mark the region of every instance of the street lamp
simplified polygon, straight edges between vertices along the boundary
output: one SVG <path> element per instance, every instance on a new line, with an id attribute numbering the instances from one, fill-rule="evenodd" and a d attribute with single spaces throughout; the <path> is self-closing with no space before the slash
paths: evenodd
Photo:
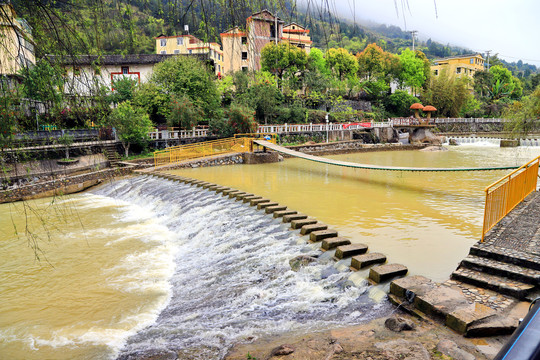
<path id="1" fill-rule="evenodd" d="M 326 143 L 330 142 L 329 141 L 329 115 L 327 112 L 325 116 L 326 124 Z"/>

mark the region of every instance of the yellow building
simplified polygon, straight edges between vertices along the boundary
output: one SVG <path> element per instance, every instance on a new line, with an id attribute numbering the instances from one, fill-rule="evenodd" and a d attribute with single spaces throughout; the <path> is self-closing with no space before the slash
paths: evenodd
<path id="1" fill-rule="evenodd" d="M 283 34 L 281 39 L 288 42 L 293 45 L 305 50 L 309 55 L 312 42 L 309 35 L 309 30 L 302 26 L 294 22 L 290 24 L 283 27 Z"/>
<path id="2" fill-rule="evenodd" d="M 484 60 L 481 54 L 470 55 L 456 56 L 433 60 L 431 67 L 432 74 L 435 76 L 439 76 L 442 72 L 446 72 L 447 76 L 452 76 L 461 77 L 465 76 L 471 79 L 477 71 L 484 71 Z"/>
<path id="3" fill-rule="evenodd" d="M 208 59 L 213 63 L 215 70 L 215 74 L 219 76 L 226 71 L 223 68 L 223 51 L 218 43 L 206 43 L 192 35 L 165 36 L 161 35 L 155 38 L 156 42 L 156 54 L 167 55 L 184 54 L 208 54 Z"/>
<path id="4" fill-rule="evenodd" d="M 35 64 L 34 49 L 30 26 L 22 19 L 18 19 L 14 10 L 11 4 L 0 1 L 0 75 L 5 76 L 11 76 L 15 75 L 23 68 L 31 64 Z"/>

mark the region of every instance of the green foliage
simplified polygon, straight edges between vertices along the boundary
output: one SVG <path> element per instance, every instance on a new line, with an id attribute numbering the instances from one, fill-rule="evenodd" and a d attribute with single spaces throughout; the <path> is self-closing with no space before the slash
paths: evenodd
<path id="1" fill-rule="evenodd" d="M 414 89 L 417 89 L 423 86 L 427 78 L 424 72 L 424 60 L 417 58 L 414 52 L 407 48 L 408 49 L 403 50 L 399 56 L 401 63 L 402 69 L 400 75 L 400 79 L 403 86 L 408 86 Z"/>
<path id="2" fill-rule="evenodd" d="M 7 147 L 14 134 L 17 130 L 17 126 L 18 124 L 17 119 L 19 116 L 18 106 L 19 100 L 19 93 L 15 90 L 8 90 L 0 87 L 1 91 L 0 94 L 0 148 Z"/>
<path id="3" fill-rule="evenodd" d="M 214 135 L 220 138 L 225 138 L 234 136 L 234 130 L 228 120 L 221 117 L 214 119 L 209 120 L 209 126 L 208 131 L 209 129 L 210 134 Z"/>
<path id="4" fill-rule="evenodd" d="M 283 98 L 282 94 L 276 86 L 275 81 L 272 75 L 266 72 L 260 72 L 256 74 L 255 83 L 250 86 L 245 93 L 238 97 L 238 102 L 248 106 L 251 108 L 255 109 L 256 113 L 257 119 L 264 120 L 265 125 L 276 114 L 277 108 L 281 103 Z"/>
<path id="5" fill-rule="evenodd" d="M 177 126 L 183 129 L 191 129 L 197 125 L 198 121 L 202 118 L 203 114 L 202 109 L 196 104 L 192 102 L 190 98 L 184 95 L 174 96 L 171 100 L 170 107 L 170 111 L 167 117 L 167 121 L 168 125 L 173 127 Z"/>
<path id="6" fill-rule="evenodd" d="M 410 106 L 414 103 L 419 102 L 418 98 L 410 94 L 406 91 L 400 90 L 396 90 L 395 92 L 386 98 L 384 103 L 386 110 L 390 112 L 392 115 L 400 117 L 408 117 L 411 113 Z"/>
<path id="7" fill-rule="evenodd" d="M 479 118 L 484 116 L 483 105 L 482 107 L 482 102 L 477 99 L 473 96 L 469 96 L 471 97 L 468 97 L 467 101 L 461 109 L 459 115 L 461 117 L 467 117 Z"/>
<path id="8" fill-rule="evenodd" d="M 166 94 L 158 85 L 152 82 L 144 83 L 138 86 L 133 96 L 133 104 L 143 109 L 149 115 L 151 120 L 156 124 L 163 123 L 168 116 L 170 111 L 170 95 Z"/>
<path id="9" fill-rule="evenodd" d="M 426 90 L 423 91 L 424 104 L 432 105 L 438 109 L 437 115 L 441 117 L 458 117 L 462 109 L 467 103 L 469 98 L 472 96 L 468 89 L 468 80 L 465 78 L 457 78 L 453 76 L 449 77 L 444 70 L 439 76 L 432 78 Z"/>
<path id="10" fill-rule="evenodd" d="M 326 53 L 325 57 L 327 66 L 334 74 L 340 80 L 344 80 L 346 77 L 353 76 L 357 73 L 358 69 L 358 63 L 353 55 L 349 53 L 346 49 L 342 48 L 335 49 L 331 47 Z"/>
<path id="11" fill-rule="evenodd" d="M 263 71 L 268 71 L 278 76 L 282 81 L 284 77 L 289 78 L 296 76 L 296 73 L 304 71 L 308 62 L 308 57 L 305 51 L 286 42 L 281 42 L 277 44 L 271 42 L 264 46 L 261 52 L 261 67 Z"/>
<path id="12" fill-rule="evenodd" d="M 22 80 L 22 91 L 23 97 L 48 103 L 53 109 L 61 106 L 63 99 L 63 91 L 64 81 L 62 76 L 63 72 L 59 67 L 52 66 L 47 60 L 38 60 L 35 66 L 31 67 L 24 67 L 20 72 Z"/>
<path id="13" fill-rule="evenodd" d="M 64 145 L 65 151 L 65 159 L 69 159 L 70 158 L 69 153 L 70 146 L 72 145 L 74 141 L 74 137 L 68 134 L 64 134 L 57 139 L 58 143 Z"/>
<path id="14" fill-rule="evenodd" d="M 189 97 L 191 101 L 202 109 L 206 119 L 211 119 L 216 117 L 218 108 L 221 102 L 220 96 L 212 74 L 208 70 L 201 62 L 194 58 L 182 56 L 177 56 L 159 63 L 155 66 L 151 79 L 152 82 L 160 87 L 164 93 L 172 95 L 184 95 Z"/>
<path id="15" fill-rule="evenodd" d="M 311 71 L 315 71 L 321 74 L 326 74 L 328 73 L 328 69 L 326 63 L 323 52 L 319 49 L 317 48 L 312 48 L 308 57 L 307 68 Z"/>
<path id="16" fill-rule="evenodd" d="M 139 81 L 126 77 L 121 77 L 123 78 L 118 78 L 114 81 L 112 85 L 114 90 L 109 97 L 109 99 L 113 104 L 118 104 L 125 101 L 132 101 Z"/>
<path id="17" fill-rule="evenodd" d="M 148 133 L 152 128 L 152 123 L 143 109 L 133 106 L 128 100 L 118 105 L 112 112 L 109 118 L 109 124 L 115 128 L 118 136 L 125 150 L 125 157 L 129 156 L 129 148 L 131 144 L 147 145 L 145 141 L 148 139 Z"/>
<path id="18" fill-rule="evenodd" d="M 504 117 L 511 119 L 511 122 L 507 125 L 507 129 L 511 130 L 515 134 L 523 136 L 530 132 L 532 130 L 537 129 L 540 125 L 540 84 L 530 96 L 523 97 L 521 101 L 516 101 L 504 111 Z"/>
<path id="19" fill-rule="evenodd" d="M 234 133 L 251 133 L 256 131 L 257 125 L 255 121 L 253 116 L 254 114 L 253 110 L 246 106 L 238 104 L 232 104 L 230 108 L 226 112 L 226 116 L 228 119 L 229 124 L 232 128 Z"/>

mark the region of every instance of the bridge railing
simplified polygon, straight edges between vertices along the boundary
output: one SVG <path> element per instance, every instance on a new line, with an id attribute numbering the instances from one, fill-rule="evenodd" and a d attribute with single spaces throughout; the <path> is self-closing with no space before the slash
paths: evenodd
<path id="1" fill-rule="evenodd" d="M 247 152 L 252 150 L 252 138 L 244 137 L 240 137 L 238 138 L 229 138 L 186 145 L 170 147 L 164 150 L 154 152 L 154 166 L 156 167 L 175 163 L 186 160 L 235 152 Z"/>
<path id="2" fill-rule="evenodd" d="M 202 129 L 194 128 L 191 130 L 160 130 L 156 129 L 150 133 L 149 131 L 149 136 L 151 140 L 158 140 L 179 139 L 188 138 L 207 137 L 208 133 L 208 129 Z"/>
<path id="3" fill-rule="evenodd" d="M 485 234 L 530 194 L 536 190 L 540 158 L 539 156 L 490 185 L 485 190 L 486 195 L 482 239 L 484 241 Z"/>

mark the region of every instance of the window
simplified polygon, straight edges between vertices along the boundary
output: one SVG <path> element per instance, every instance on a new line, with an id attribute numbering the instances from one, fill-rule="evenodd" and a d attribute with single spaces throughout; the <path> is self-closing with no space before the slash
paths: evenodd
<path id="1" fill-rule="evenodd" d="M 242 37 L 241 40 L 243 45 L 247 44 L 247 37 Z"/>
<path id="2" fill-rule="evenodd" d="M 273 25 L 270 25 L 270 37 L 276 37 L 276 32 L 275 25 L 271 24 Z"/>
<path id="3" fill-rule="evenodd" d="M 248 58 L 248 53 L 245 51 L 243 51 L 242 54 L 242 60 L 247 60 Z"/>
<path id="4" fill-rule="evenodd" d="M 292 26 L 293 31 L 295 28 L 295 26 Z"/>
<path id="5" fill-rule="evenodd" d="M 164 50 L 163 50 L 159 53 L 164 54 L 168 53 Z"/>
<path id="6" fill-rule="evenodd" d="M 129 67 L 125 66 L 122 66 L 121 69 L 122 74 L 127 75 L 129 72 Z"/>
<path id="7" fill-rule="evenodd" d="M 164 47 L 166 46 L 167 42 L 167 40 L 165 39 L 161 39 L 160 42 L 161 46 Z"/>
<path id="8" fill-rule="evenodd" d="M 190 48 L 189 53 L 190 54 L 192 54 L 192 50 Z"/>
<path id="9" fill-rule="evenodd" d="M 177 45 L 183 45 L 183 39 L 184 38 L 181 37 L 177 38 Z"/>
<path id="10" fill-rule="evenodd" d="M 434 71 L 434 75 L 437 76 L 438 76 L 438 71 L 439 73 L 438 69 L 435 69 Z"/>
<path id="11" fill-rule="evenodd" d="M 221 72 L 221 65 L 218 64 L 218 71 Z"/>
<path id="12" fill-rule="evenodd" d="M 218 60 L 221 60 L 221 56 L 218 52 Z"/>
<path id="13" fill-rule="evenodd" d="M 456 68 L 456 73 L 459 74 L 461 74 L 461 68 L 459 67 Z"/>
<path id="14" fill-rule="evenodd" d="M 474 64 L 474 60 L 476 60 L 471 58 L 470 60 L 470 64 Z"/>
<path id="15" fill-rule="evenodd" d="M 180 50 L 174 50 L 174 54 L 179 54 L 180 52 Z"/>
<path id="16" fill-rule="evenodd" d="M 242 72 L 246 73 L 248 71 L 248 67 L 246 66 L 244 66 L 241 68 Z"/>

